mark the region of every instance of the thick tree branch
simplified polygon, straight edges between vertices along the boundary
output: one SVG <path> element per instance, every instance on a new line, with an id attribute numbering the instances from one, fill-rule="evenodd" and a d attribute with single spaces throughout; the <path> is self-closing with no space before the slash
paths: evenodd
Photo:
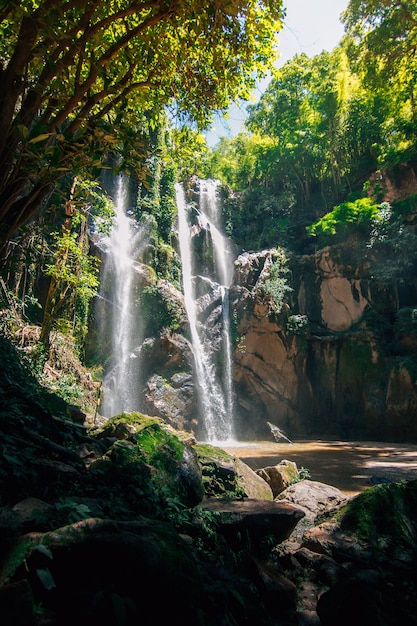
<path id="1" fill-rule="evenodd" d="M 117 55 L 126 46 L 136 37 L 142 32 L 168 18 L 173 14 L 175 5 L 173 3 L 169 8 L 147 18 L 140 24 L 136 27 L 128 31 L 115 43 L 97 60 L 92 68 L 88 77 L 73 96 L 69 99 L 64 107 L 56 116 L 52 123 L 55 127 L 59 127 L 76 108 L 83 98 L 94 85 L 99 75 L 99 70 L 109 64 Z"/>

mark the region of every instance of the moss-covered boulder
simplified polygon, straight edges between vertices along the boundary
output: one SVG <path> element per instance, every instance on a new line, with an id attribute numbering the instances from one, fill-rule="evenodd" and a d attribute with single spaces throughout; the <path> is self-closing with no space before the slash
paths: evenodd
<path id="1" fill-rule="evenodd" d="M 410 561 L 417 558 L 417 481 L 413 481 L 381 484 L 368 489 L 352 500 L 341 521 L 341 530 L 354 534 L 360 544 L 365 544 L 373 553 L 377 557 L 397 558 Z"/>
<path id="2" fill-rule="evenodd" d="M 192 447 L 180 439 L 179 434 L 161 419 L 134 412 L 121 414 L 112 418 L 103 426 L 93 433 L 94 437 L 107 440 L 110 445 L 106 453 L 100 461 L 102 465 L 109 461 L 116 466 L 118 471 L 123 473 L 126 480 L 140 489 L 151 482 L 158 493 L 163 493 L 166 497 L 177 499 L 185 506 L 195 506 L 201 501 L 204 495 L 202 472 L 197 455 Z"/>
<path id="3" fill-rule="evenodd" d="M 202 470 L 205 492 L 207 496 L 244 498 L 243 497 L 255 498 L 263 500 L 273 500 L 272 491 L 268 484 L 260 477 L 248 466 L 238 458 L 215 446 L 208 444 L 197 444 L 194 448 L 198 455 Z"/>

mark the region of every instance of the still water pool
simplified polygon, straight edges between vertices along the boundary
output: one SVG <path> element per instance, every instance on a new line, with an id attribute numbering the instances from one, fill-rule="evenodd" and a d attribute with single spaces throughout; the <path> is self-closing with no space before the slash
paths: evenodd
<path id="1" fill-rule="evenodd" d="M 276 464 L 285 459 L 295 462 L 299 470 L 304 467 L 310 472 L 311 479 L 337 487 L 346 494 L 354 495 L 378 482 L 417 479 L 417 445 L 380 442 L 336 441 L 296 441 L 291 444 L 270 442 L 242 442 L 221 446 L 228 452 L 239 458 L 254 470 Z"/>

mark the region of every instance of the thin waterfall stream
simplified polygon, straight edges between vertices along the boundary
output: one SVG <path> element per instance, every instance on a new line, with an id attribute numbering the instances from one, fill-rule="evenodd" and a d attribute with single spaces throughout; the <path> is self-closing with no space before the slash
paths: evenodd
<path id="1" fill-rule="evenodd" d="M 196 383 L 198 390 L 201 415 L 205 430 L 205 438 L 211 442 L 234 442 L 233 412 L 232 358 L 231 352 L 229 290 L 233 275 L 233 258 L 227 238 L 221 232 L 221 216 L 219 203 L 217 197 L 217 181 L 200 181 L 200 198 L 196 224 L 191 219 L 191 208 L 187 203 L 184 190 L 181 184 L 176 184 L 179 242 L 183 276 L 183 287 L 185 303 L 189 324 L 194 357 Z M 202 232 L 206 235 L 205 245 L 214 260 L 209 269 L 200 266 L 193 239 Z M 221 340 L 216 342 L 210 331 L 221 324 Z M 211 310 L 218 300 L 218 305 L 210 316 Z M 216 310 L 220 310 L 220 321 Z"/>
<path id="2" fill-rule="evenodd" d="M 110 311 L 106 310 L 102 322 L 102 336 L 110 335 L 110 347 L 111 357 L 103 376 L 102 397 L 100 411 L 103 416 L 110 417 L 124 411 L 136 411 L 141 407 L 140 388 L 140 346 L 143 339 L 143 332 L 140 315 L 137 310 L 138 300 L 135 282 L 135 262 L 142 252 L 146 242 L 146 233 L 144 228 L 139 226 L 136 221 L 127 215 L 127 184 L 123 176 L 118 176 L 117 188 L 114 206 L 115 210 L 115 220 L 111 233 L 102 243 L 106 256 L 101 281 L 100 298 L 111 302 Z"/>

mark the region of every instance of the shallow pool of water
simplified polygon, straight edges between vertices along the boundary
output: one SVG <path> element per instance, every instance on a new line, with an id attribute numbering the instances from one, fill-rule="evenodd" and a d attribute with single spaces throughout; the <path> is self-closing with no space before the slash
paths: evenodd
<path id="1" fill-rule="evenodd" d="M 417 445 L 380 442 L 334 441 L 296 441 L 291 444 L 270 442 L 238 442 L 220 446 L 243 461 L 253 469 L 258 469 L 279 463 L 283 459 L 294 461 L 299 469 L 306 468 L 311 475 L 311 479 L 337 487 L 346 494 L 354 495 L 378 482 L 417 479 Z"/>

